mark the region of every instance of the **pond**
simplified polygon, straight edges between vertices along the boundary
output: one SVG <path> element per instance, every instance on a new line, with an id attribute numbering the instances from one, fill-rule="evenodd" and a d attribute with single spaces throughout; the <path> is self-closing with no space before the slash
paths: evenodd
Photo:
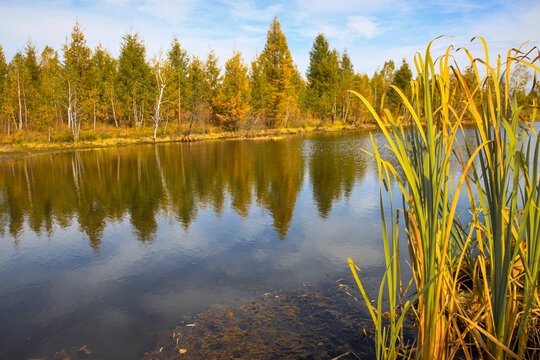
<path id="1" fill-rule="evenodd" d="M 383 261 L 379 205 L 379 183 L 375 161 L 361 149 L 371 148 L 370 132 L 294 136 L 276 140 L 240 140 L 144 145 L 36 155 L 0 160 L 0 358 L 24 358 L 51 355 L 65 347 L 86 345 L 96 357 L 107 359 L 134 359 L 153 349 L 159 332 L 179 325 L 187 315 L 204 313 L 217 304 L 247 304 L 265 294 L 298 290 L 308 285 L 315 290 L 350 275 L 346 258 L 351 256 L 364 271 L 363 275 L 379 283 Z M 382 139 L 379 133 L 371 132 L 376 139 Z"/>

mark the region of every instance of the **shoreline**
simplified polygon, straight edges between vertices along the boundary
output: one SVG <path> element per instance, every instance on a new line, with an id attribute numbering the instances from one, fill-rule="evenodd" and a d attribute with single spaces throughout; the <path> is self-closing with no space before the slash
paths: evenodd
<path id="1" fill-rule="evenodd" d="M 343 131 L 349 132 L 378 129 L 377 124 L 368 124 L 352 125 L 339 123 L 329 125 L 292 128 L 284 128 L 249 131 L 244 130 L 232 132 L 200 133 L 196 133 L 192 134 L 186 139 L 183 134 L 161 136 L 156 138 L 155 142 L 152 136 L 145 136 L 134 138 L 115 137 L 113 138 L 74 142 L 62 142 L 46 143 L 30 142 L 19 144 L 0 144 L 0 159 L 12 158 L 26 155 L 59 153 L 67 151 L 86 150 L 133 145 L 158 143 L 193 142 L 216 140 L 273 140 L 278 139 L 284 136 L 308 134 L 338 132 Z"/>

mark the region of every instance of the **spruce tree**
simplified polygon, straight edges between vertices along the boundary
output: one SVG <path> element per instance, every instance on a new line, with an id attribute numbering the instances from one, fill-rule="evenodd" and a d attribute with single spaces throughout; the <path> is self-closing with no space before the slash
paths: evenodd
<path id="1" fill-rule="evenodd" d="M 324 105 L 322 99 L 327 90 L 329 80 L 324 68 L 326 62 L 327 63 L 330 56 L 329 44 L 323 34 L 318 34 L 314 41 L 312 49 L 310 52 L 310 63 L 308 67 L 306 75 L 307 81 L 307 106 L 313 113 L 320 117 L 322 116 Z"/>
<path id="2" fill-rule="evenodd" d="M 189 56 L 186 50 L 182 49 L 177 38 L 175 38 L 171 44 L 171 48 L 168 53 L 168 60 L 170 65 L 171 77 L 171 82 L 166 90 L 166 97 L 174 107 L 178 121 L 178 125 L 180 126 L 182 122 L 182 114 L 183 110 L 186 105 L 186 102 L 189 97 L 188 76 Z"/>
<path id="3" fill-rule="evenodd" d="M 59 123 L 61 118 L 60 93 L 62 89 L 61 78 L 61 66 L 57 52 L 50 47 L 46 46 L 42 52 L 40 59 L 40 75 L 38 97 L 37 101 L 36 116 L 37 124 L 40 129 L 46 130 L 48 141 L 51 142 L 51 130 L 55 123 Z"/>
<path id="4" fill-rule="evenodd" d="M 114 123 L 117 128 L 118 126 L 118 120 L 116 116 L 115 95 L 114 87 L 117 74 L 117 62 L 107 50 L 100 44 L 94 51 L 94 55 L 92 60 L 95 71 L 95 85 L 97 101 L 96 108 L 96 115 L 97 119 L 103 122 L 107 122 Z"/>
<path id="5" fill-rule="evenodd" d="M 151 72 L 150 67 L 146 61 L 146 49 L 143 41 L 138 34 L 134 34 L 128 33 L 122 37 L 121 48 L 118 64 L 117 93 L 122 105 L 121 109 L 123 115 L 129 119 L 129 124 L 139 126 L 143 124 L 145 115 L 149 115 L 149 107 L 153 103 L 152 95 L 154 79 Z"/>
<path id="6" fill-rule="evenodd" d="M 204 100 L 205 82 L 206 78 L 205 73 L 205 65 L 199 57 L 194 56 L 191 61 L 188 68 L 188 81 L 190 97 L 188 101 L 188 104 L 190 112 L 190 124 L 186 134 L 190 133 L 194 122 L 200 123 L 207 118 L 208 112 L 208 106 Z"/>
<path id="7" fill-rule="evenodd" d="M 209 105 L 212 111 L 213 119 L 218 126 L 218 118 L 214 115 L 219 112 L 219 101 L 221 86 L 221 80 L 220 75 L 221 71 L 218 64 L 219 58 L 214 54 L 216 53 L 211 49 L 207 56 L 207 58 L 204 67 L 204 94 L 203 94 L 205 102 Z"/>
<path id="8" fill-rule="evenodd" d="M 87 44 L 80 25 L 76 23 L 72 31 L 70 38 L 63 48 L 64 56 L 64 69 L 65 89 L 67 97 L 66 103 L 68 119 L 68 126 L 72 129 L 72 133 L 75 141 L 79 139 L 80 130 L 83 118 L 87 116 L 89 112 L 89 94 L 91 87 L 92 66 L 91 57 L 91 51 Z"/>
<path id="9" fill-rule="evenodd" d="M 342 72 L 340 66 L 340 57 L 336 50 L 330 50 L 328 42 L 322 33 L 315 38 L 310 55 L 310 64 L 307 71 L 307 104 L 312 113 L 322 119 L 328 116 L 332 116 L 333 121 L 337 109 L 336 104 L 337 96 L 342 86 L 341 79 Z"/>
<path id="10" fill-rule="evenodd" d="M 262 58 L 257 54 L 255 58 L 251 63 L 250 71 L 249 75 L 250 87 L 250 99 L 249 103 L 252 110 L 255 114 L 255 117 L 258 118 L 263 111 L 264 96 L 266 92 L 266 86 L 267 84 L 265 75 L 263 71 Z"/>
<path id="11" fill-rule="evenodd" d="M 394 72 L 393 77 L 391 84 L 395 86 L 401 90 L 407 98 L 410 98 L 411 92 L 410 82 L 412 79 L 412 73 L 408 64 L 404 58 L 402 64 L 399 69 Z M 390 104 L 394 106 L 398 106 L 402 103 L 402 99 L 396 91 L 390 88 L 387 93 Z"/>
<path id="12" fill-rule="evenodd" d="M 340 93 L 346 90 L 353 88 L 353 83 L 355 74 L 352 62 L 346 50 L 345 50 L 341 57 L 339 71 L 339 88 L 338 90 Z M 350 115 L 351 106 L 352 100 L 352 94 L 348 93 L 342 95 L 340 101 L 341 109 L 341 115 L 342 121 L 347 121 Z"/>

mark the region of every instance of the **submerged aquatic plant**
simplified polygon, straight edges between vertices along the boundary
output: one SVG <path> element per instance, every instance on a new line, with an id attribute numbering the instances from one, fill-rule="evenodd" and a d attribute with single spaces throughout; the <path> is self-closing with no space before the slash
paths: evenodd
<path id="1" fill-rule="evenodd" d="M 540 219 L 540 173 L 538 169 L 540 140 L 533 127 L 536 116 L 536 103 L 531 108 L 531 122 L 527 120 L 509 86 L 511 65 L 520 62 L 532 68 L 536 75 L 540 71 L 534 63 L 540 56 L 532 61 L 519 48 L 509 51 L 504 65 L 498 57 L 496 66 L 491 67 L 486 42 L 480 38 L 484 46 L 485 59 L 474 59 L 468 50 L 463 49 L 470 58 L 476 81 L 471 85 L 453 62 L 452 47 L 448 47 L 444 55 L 437 60 L 432 59 L 429 43 L 424 57 L 416 53 L 415 62 L 418 77 L 411 82 L 412 92 L 411 100 L 397 87 L 389 86 L 399 95 L 407 115 L 396 117 L 384 107 L 384 94 L 380 112 L 376 111 L 360 93 L 349 91 L 360 98 L 377 122 L 398 165 L 383 159 L 377 143 L 372 139 L 380 180 L 380 199 L 386 272 L 381 284 L 376 308 L 372 306 L 357 274 L 354 262 L 349 257 L 349 263 L 376 327 L 377 358 L 392 359 L 411 356 L 420 359 L 452 359 L 458 352 L 468 359 L 478 356 L 488 358 L 524 358 L 537 355 L 539 307 Z M 409 254 L 416 292 L 414 298 L 402 305 L 401 260 L 399 249 L 399 212 L 404 215 Z M 383 191 L 392 192 L 391 179 L 398 185 L 403 197 L 403 207 L 395 214 L 390 200 L 391 220 L 387 221 L 383 203 Z M 418 333 L 415 347 L 407 347 L 402 336 L 403 321 L 410 311 L 416 317 Z M 466 154 L 462 154 L 456 139 L 465 119 L 473 120 L 476 128 L 475 144 L 466 139 Z M 470 221 L 463 225 L 457 213 L 461 191 L 468 193 Z M 386 294 L 390 323 L 382 322 L 383 300 Z M 457 160 L 461 174 L 456 183 L 451 159 Z M 486 68 L 481 73 L 476 64 L 481 64 Z"/>

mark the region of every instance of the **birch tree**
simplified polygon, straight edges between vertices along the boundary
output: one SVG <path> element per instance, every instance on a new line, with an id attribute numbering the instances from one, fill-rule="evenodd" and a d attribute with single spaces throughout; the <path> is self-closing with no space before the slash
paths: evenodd
<path id="1" fill-rule="evenodd" d="M 154 125 L 153 139 L 155 143 L 157 135 L 157 131 L 159 126 L 162 121 L 162 106 L 164 102 L 164 91 L 167 84 L 167 78 L 168 68 L 169 64 L 167 60 L 163 58 L 161 50 L 154 58 L 152 61 L 152 69 L 154 73 L 157 93 L 156 96 L 154 108 L 154 113 L 152 118 Z"/>
<path id="2" fill-rule="evenodd" d="M 83 118 L 85 115 L 84 111 L 87 106 L 90 78 L 92 69 L 91 66 L 91 51 L 87 44 L 83 33 L 79 24 L 75 23 L 70 38 L 63 48 L 64 54 L 64 70 L 65 84 L 67 91 L 67 105 L 68 126 L 72 131 L 73 137 L 75 141 L 79 140 L 81 126 Z"/>

